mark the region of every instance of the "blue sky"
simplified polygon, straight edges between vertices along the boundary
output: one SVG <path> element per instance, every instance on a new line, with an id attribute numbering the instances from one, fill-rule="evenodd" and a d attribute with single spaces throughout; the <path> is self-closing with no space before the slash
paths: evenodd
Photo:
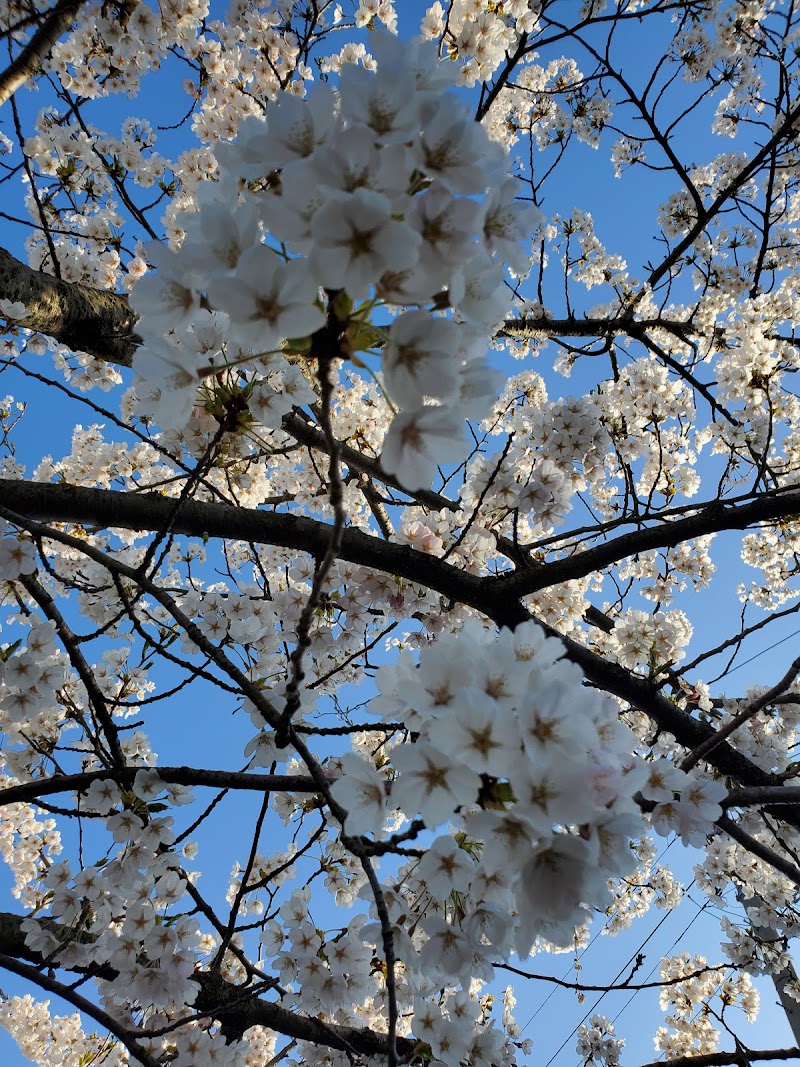
<path id="1" fill-rule="evenodd" d="M 651 1035 L 660 1017 L 656 991 L 608 993 L 594 1009 L 596 995 L 588 994 L 583 1005 L 576 1002 L 575 994 L 538 982 L 518 985 L 517 1019 L 535 1041 L 532 1060 L 539 1067 L 570 1067 L 577 1063 L 573 1036 L 560 1052 L 559 1047 L 584 1014 L 595 1010 L 619 1020 L 618 1029 L 628 1040 L 627 1066 L 653 1058 Z M 718 918 L 700 893 L 692 892 L 678 909 L 667 915 L 655 910 L 626 934 L 613 938 L 600 936 L 602 924 L 598 919 L 590 945 L 582 957 L 581 980 L 595 985 L 611 981 L 618 972 L 625 976 L 646 937 L 645 959 L 634 980 L 652 980 L 652 969 L 676 942 L 717 961 Z M 575 154 L 576 165 L 551 186 L 543 206 L 547 214 L 577 206 L 594 214 L 599 235 L 613 252 L 623 244 L 634 269 L 658 252 L 643 235 L 651 233 L 653 200 L 632 194 L 633 180 L 616 181 L 607 167 L 606 177 L 597 178 L 596 151 L 579 145 Z M 156 751 L 162 742 L 166 750 L 179 736 L 185 763 L 218 764 L 220 708 L 188 695 L 172 700 L 166 713 L 154 718 L 148 728 Z M 62 403 L 48 390 L 24 383 L 10 372 L 0 376 L 0 396 L 8 392 L 31 400 L 31 410 L 21 426 L 18 438 L 21 455 L 39 458 L 42 450 L 42 429 L 46 426 L 46 449 L 58 457 L 68 452 L 75 407 L 65 416 Z M 109 130 L 114 133 L 125 116 L 134 114 L 171 124 L 184 112 L 185 96 L 169 92 L 169 74 L 163 73 L 146 82 L 144 94 L 134 101 L 116 97 L 104 104 Z M 204 872 L 201 886 L 219 900 L 224 896 L 228 875 L 240 847 L 229 817 L 212 819 L 203 833 L 198 865 Z M 762 1016 L 755 1028 L 738 1027 L 744 1040 L 755 1047 L 777 1047 L 793 1044 L 782 1010 L 774 1008 L 775 997 L 769 983 L 762 983 Z M 715 582 L 710 590 L 694 594 L 693 611 L 713 626 L 739 612 L 733 581 Z M 733 690 L 744 689 L 749 683 L 774 681 L 791 661 L 793 645 L 787 642 L 737 670 Z M 529 968 L 572 980 L 569 955 L 531 959 Z M 667 855 L 688 885 L 696 856 L 674 844 Z M 8 1036 L 0 1030 L 0 1059 L 11 1067 L 27 1063 Z M 401 34 L 407 35 L 425 4 L 401 3 Z M 20 229 L 0 221 L 0 239 L 20 254 Z M 658 47 L 658 42 L 647 38 L 630 60 L 634 72 Z M 698 136 L 697 155 L 705 156 L 724 149 L 728 143 L 709 143 L 705 130 Z M 242 715 L 224 722 L 226 745 L 232 733 L 250 736 Z M 553 396 L 581 391 L 582 373 L 572 380 L 552 385 Z M 23 91 L 20 96 L 22 114 L 31 115 L 45 100 Z M 231 807 L 246 826 L 255 801 L 242 797 Z M 752 648 L 758 653 L 795 629 L 791 622 Z M 27 991 L 27 987 L 4 976 L 1 984 L 7 993 Z M 118 399 L 99 395 L 96 401 L 114 407 Z M 546 355 L 534 367 L 547 377 Z M 732 546 L 729 564 L 741 570 Z M 87 410 L 84 425 L 98 419 Z M 702 645 L 708 644 L 708 631 L 703 629 Z M 173 154 L 166 139 L 161 150 Z M 588 304 L 603 298 L 592 294 Z"/>

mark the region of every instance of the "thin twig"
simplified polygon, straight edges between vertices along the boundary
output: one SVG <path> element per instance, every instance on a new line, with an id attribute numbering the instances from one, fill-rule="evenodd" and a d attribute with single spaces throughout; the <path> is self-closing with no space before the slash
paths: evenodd
<path id="1" fill-rule="evenodd" d="M 681 763 L 681 770 L 688 771 L 693 767 L 721 742 L 725 740 L 742 725 L 752 718 L 775 698 L 783 694 L 794 681 L 800 671 L 800 657 L 796 657 L 789 669 L 781 680 L 766 693 L 750 702 L 746 707 L 731 720 L 693 750 Z"/>
<path id="2" fill-rule="evenodd" d="M 332 427 L 331 413 L 334 385 L 332 370 L 333 360 L 339 356 L 339 336 L 342 324 L 331 309 L 328 326 L 317 333 L 325 335 L 315 341 L 320 387 L 320 418 L 329 458 L 329 498 L 334 517 L 327 546 L 316 568 L 311 590 L 298 621 L 296 631 L 296 646 L 290 657 L 291 676 L 287 685 L 285 705 L 276 733 L 276 746 L 283 747 L 288 743 L 290 724 L 301 703 L 300 688 L 305 676 L 302 657 L 311 644 L 310 628 L 328 575 L 340 552 L 346 516 L 343 506 L 343 485 L 341 476 L 339 444 Z M 334 354 L 328 346 L 332 340 L 337 346 Z M 336 335 L 330 339 L 329 333 Z"/>

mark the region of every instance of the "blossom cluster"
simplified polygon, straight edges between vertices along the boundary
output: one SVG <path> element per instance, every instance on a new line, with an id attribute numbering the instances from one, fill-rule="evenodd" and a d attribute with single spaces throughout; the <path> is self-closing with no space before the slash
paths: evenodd
<path id="1" fill-rule="evenodd" d="M 50 1016 L 49 1001 L 36 1002 L 30 994 L 4 997 L 0 1001 L 0 1026 L 12 1036 L 19 1046 L 21 1053 L 31 1062 L 41 1062 L 42 1052 L 46 1049 L 51 1062 L 92 1064 L 101 1060 L 106 1067 L 126 1067 L 130 1062 L 127 1052 L 121 1045 L 112 1044 L 106 1035 L 99 1033 L 88 1034 L 83 1030 L 80 1014 Z"/>
<path id="2" fill-rule="evenodd" d="M 515 432 L 515 440 L 501 452 L 476 454 L 467 467 L 467 478 L 460 496 L 465 510 L 476 508 L 496 522 L 501 522 L 522 541 L 551 534 L 571 509 L 573 495 L 604 479 L 610 442 L 594 397 L 560 399 L 556 402 L 549 401 L 538 375 L 527 374 L 514 376 L 498 399 L 491 417 L 493 430 Z M 517 407 L 509 411 L 513 397 Z"/>
<path id="3" fill-rule="evenodd" d="M 679 834 L 684 844 L 700 847 L 706 843 L 707 836 L 713 831 L 713 822 L 723 814 L 720 802 L 727 794 L 725 786 L 719 781 L 692 778 L 667 758 L 662 757 L 649 764 L 647 782 L 642 786 L 641 795 L 656 804 L 651 816 L 651 823 L 656 833 L 665 836 L 674 830 Z"/>
<path id="4" fill-rule="evenodd" d="M 0 854 L 14 876 L 13 894 L 26 907 L 36 907 L 40 900 L 40 893 L 36 885 L 39 871 L 42 866 L 54 862 L 54 858 L 62 851 L 62 840 L 55 819 L 41 817 L 32 805 L 25 803 L 6 805 L 0 828 Z M 11 780 L 4 776 L 3 784 L 11 784 Z"/>
<path id="5" fill-rule="evenodd" d="M 0 518 L 0 581 L 11 581 L 23 575 L 28 575 L 34 572 L 36 568 L 35 551 L 31 541 L 14 535 L 14 531 L 5 519 Z"/>
<path id="6" fill-rule="evenodd" d="M 4 662 L 0 662 L 0 713 L 4 728 L 16 741 L 20 732 L 33 727 L 48 734 L 48 727 L 52 727 L 52 719 L 59 716 L 57 692 L 64 684 L 66 678 L 65 657 L 56 647 L 56 625 L 49 621 L 33 625 L 28 632 L 26 645 L 22 648 L 4 650 Z"/>
<path id="7" fill-rule="evenodd" d="M 87 8 L 72 33 L 57 43 L 49 60 L 49 65 L 67 89 L 75 94 L 89 98 L 120 92 L 136 95 L 142 75 L 158 67 L 170 47 L 188 42 L 197 32 L 199 26 L 208 13 L 208 4 L 201 0 L 172 0 L 168 13 L 144 4 L 137 4 L 128 11 L 109 8 L 99 0 L 95 0 Z"/>
<path id="8" fill-rule="evenodd" d="M 298 360 L 314 355 L 311 337 L 334 315 L 346 324 L 346 347 L 332 356 L 362 351 L 381 354 L 382 388 L 397 412 L 383 442 L 382 465 L 410 490 L 428 485 L 437 463 L 460 458 L 464 418 L 480 417 L 496 394 L 496 377 L 485 362 L 488 337 L 509 310 L 503 261 L 523 270 L 520 240 L 536 229 L 538 210 L 515 202 L 516 182 L 505 178 L 505 157 L 455 96 L 447 93 L 450 77 L 428 61 L 429 45 L 399 44 L 387 35 L 376 38 L 377 74 L 351 64 L 342 70 L 338 98 L 328 85 L 315 85 L 304 100 L 288 93 L 268 106 L 266 119 L 251 117 L 242 123 L 236 143 L 219 147 L 220 180 L 201 187 L 199 212 L 185 219 L 185 240 L 177 253 L 155 245 L 147 253 L 159 272 L 142 276 L 131 294 L 146 343 L 133 365 L 150 388 L 149 413 L 163 426 L 181 426 L 189 420 L 201 381 L 216 383 L 225 372 L 227 389 L 244 399 L 254 422 L 275 428 L 290 406 L 312 402 L 314 394 L 285 356 Z M 376 308 L 404 309 L 386 326 L 372 321 Z M 205 384 L 205 402 L 216 385 Z"/>
<path id="9" fill-rule="evenodd" d="M 371 1017 L 385 1026 L 387 991 L 383 975 L 370 966 L 376 952 L 381 953 L 381 924 L 365 914 L 356 914 L 337 932 L 327 935 L 315 910 L 310 886 L 295 889 L 288 898 L 263 924 L 260 939 L 264 954 L 271 962 L 285 989 L 283 1004 L 301 1006 L 308 1012 L 358 1024 Z M 427 1046 L 434 1060 L 449 1067 L 459 1067 L 463 1063 L 492 1063 L 515 1067 L 517 1049 L 529 1050 L 530 1042 L 513 1040 L 520 1035 L 512 1014 L 514 1000 L 509 989 L 503 996 L 502 1028 L 490 994 L 479 996 L 482 983 L 476 980 L 459 988 L 442 988 L 436 970 L 416 973 L 402 960 L 414 954 L 412 939 L 403 931 L 400 909 L 407 908 L 400 893 L 384 886 L 384 898 L 393 922 L 393 937 L 402 954 L 396 965 L 395 992 L 399 1008 L 398 1031 L 401 1036 L 413 1036 L 420 1047 Z M 303 1045 L 303 1063 L 329 1062 L 335 1053 Z M 334 873 L 346 852 L 340 856 L 335 844 L 325 852 Z M 421 931 L 413 940 L 425 939 Z M 346 1064 L 344 1057 L 332 1062 Z M 361 895 L 372 897 L 367 888 Z"/>
<path id="10" fill-rule="evenodd" d="M 583 1059 L 585 1067 L 594 1063 L 600 1067 L 619 1067 L 621 1051 L 625 1043 L 624 1039 L 616 1038 L 613 1023 L 606 1017 L 595 1013 L 589 1020 L 589 1025 L 581 1025 L 578 1029 L 578 1039 L 576 1050 Z"/>
<path id="11" fill-rule="evenodd" d="M 185 915 L 165 924 L 162 913 L 184 898 L 187 876 L 182 870 L 182 856 L 171 849 L 173 818 L 154 814 L 166 806 L 158 800 L 165 795 L 169 805 L 190 803 L 192 794 L 178 786 L 165 787 L 154 770 L 140 768 L 131 789 L 125 796 L 113 779 L 94 781 L 80 806 L 102 818 L 116 846 L 115 854 L 100 866 L 86 865 L 76 873 L 68 859 L 51 865 L 42 879 L 48 909 L 58 925 L 27 917 L 22 926 L 29 949 L 69 966 L 87 966 L 91 963 L 108 963 L 118 976 L 102 984 L 102 994 L 119 1007 L 140 1005 L 150 1011 L 184 1010 L 197 996 L 197 985 L 192 979 L 198 961 L 196 951 L 202 944 L 196 919 Z M 65 936 L 77 923 L 86 935 L 83 943 Z"/>
<path id="12" fill-rule="evenodd" d="M 633 846 L 637 861 L 637 868 L 632 874 L 615 884 L 613 888 L 613 902 L 607 912 L 605 931 L 612 935 L 629 928 L 634 921 L 644 916 L 652 906 L 665 911 L 671 910 L 681 902 L 684 894 L 683 886 L 669 867 L 658 862 L 658 854 L 655 841 L 650 834 L 635 841 Z"/>
<path id="13" fill-rule="evenodd" d="M 661 1009 L 671 1012 L 665 1019 L 667 1025 L 659 1028 L 655 1040 L 655 1049 L 669 1058 L 710 1054 L 717 1051 L 722 1027 L 729 1029 L 724 1018 L 720 1028 L 714 1025 L 726 1009 L 737 1004 L 751 1022 L 758 1013 L 759 995 L 748 974 L 727 975 L 724 970 L 709 968 L 705 957 L 684 952 L 672 957 L 663 958 L 660 969 L 661 977 L 672 984 L 663 986 L 660 995 Z M 698 1014 L 697 1004 L 704 1004 L 706 1009 Z M 714 1002 L 718 999 L 720 1009 L 714 1010 Z M 685 976 L 685 981 L 675 982 Z"/>
<path id="14" fill-rule="evenodd" d="M 491 961 L 515 951 L 524 957 L 539 936 L 560 945 L 571 943 L 575 928 L 587 919 L 586 906 L 604 907 L 609 898 L 607 882 L 635 865 L 628 839 L 642 833 L 642 818 L 632 797 L 646 777 L 641 763 L 630 755 L 632 736 L 617 720 L 617 707 L 583 687 L 580 670 L 563 658 L 564 646 L 531 622 L 492 638 L 477 622 L 423 650 L 418 668 L 407 654 L 377 673 L 381 694 L 370 703 L 370 710 L 392 721 L 399 719 L 417 739 L 391 749 L 391 763 L 395 771 L 387 801 L 384 775 L 358 756 L 343 757 L 344 776 L 333 787 L 334 798 L 348 811 L 344 826 L 347 833 L 381 832 L 388 808 L 400 808 L 409 819 L 419 813 L 430 830 L 452 819 L 454 830 L 437 838 L 408 876 L 419 882 L 423 929 L 428 936 L 417 964 L 452 977 L 486 973 Z M 433 899 L 442 913 L 430 913 L 422 901 Z"/>

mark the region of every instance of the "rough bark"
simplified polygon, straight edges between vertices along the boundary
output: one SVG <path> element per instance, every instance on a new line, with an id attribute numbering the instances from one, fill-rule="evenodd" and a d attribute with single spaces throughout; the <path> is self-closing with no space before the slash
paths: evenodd
<path id="1" fill-rule="evenodd" d="M 735 1051 L 696 1055 L 657 1061 L 641 1065 L 644 1067 L 725 1067 L 731 1065 L 738 1067 L 758 1061 L 797 1060 L 800 1056 L 800 1048 L 790 1048 L 767 1050 L 752 1050 L 741 1047 Z"/>
<path id="2" fill-rule="evenodd" d="M 15 258 L 6 249 L 0 248 L 0 298 L 23 303 L 29 314 L 22 324 L 27 328 L 44 334 L 75 351 L 85 352 L 101 360 L 129 367 L 134 353 L 141 340 L 135 331 L 137 319 L 125 296 L 79 283 L 70 283 L 31 268 Z"/>
<path id="3" fill-rule="evenodd" d="M 795 518 L 800 511 L 800 492 L 795 488 L 729 504 L 720 500 L 699 506 L 695 514 L 631 532 L 565 558 L 521 568 L 501 576 L 480 578 L 411 547 L 388 542 L 353 528 L 346 529 L 339 558 L 384 571 L 427 586 L 488 613 L 502 626 L 516 622 L 518 599 L 537 591 L 580 578 L 644 551 L 672 547 L 701 536 L 726 530 L 743 529 L 758 523 Z M 3 479 L 0 504 L 24 517 L 45 521 L 65 521 L 103 528 L 119 528 L 154 532 L 168 526 L 176 533 L 233 539 L 297 549 L 317 556 L 329 542 L 330 528 L 327 524 L 302 516 L 186 500 L 173 520 L 175 501 L 154 493 L 128 494 L 64 484 L 52 484 Z"/>
<path id="4" fill-rule="evenodd" d="M 104 361 L 128 367 L 141 338 L 135 332 L 137 318 L 125 295 L 97 289 L 84 284 L 62 281 L 32 269 L 13 257 L 7 250 L 0 248 L 0 298 L 23 302 L 31 315 L 23 324 L 46 335 L 75 350 L 84 351 Z M 689 322 L 658 319 L 637 320 L 629 316 L 600 318 L 552 319 L 545 316 L 507 320 L 499 335 L 514 338 L 528 338 L 539 336 L 603 337 L 622 334 L 639 338 L 650 329 L 663 329 L 682 337 L 692 336 L 694 332 Z M 301 441 L 316 432 L 312 428 L 304 428 L 298 420 L 296 437 Z M 440 507 L 454 506 L 441 497 L 444 502 L 431 500 L 431 504 Z M 362 456 L 363 463 L 378 466 L 377 461 Z"/>
<path id="5" fill-rule="evenodd" d="M 621 335 L 625 335 L 639 339 L 650 330 L 664 330 L 681 338 L 696 337 L 697 333 L 689 320 L 675 320 L 658 318 L 634 319 L 631 314 L 602 317 L 583 316 L 557 319 L 546 315 L 520 317 L 507 320 L 499 332 L 500 336 L 522 339 L 532 339 L 546 337 L 602 338 Z"/>
<path id="6" fill-rule="evenodd" d="M 264 774 L 203 768 L 158 766 L 157 770 L 160 780 L 167 783 L 191 787 L 205 787 L 229 790 L 251 790 L 261 792 L 284 791 L 289 792 L 314 793 L 319 791 L 317 783 L 309 775 L 289 774 Z M 12 803 L 33 802 L 44 797 L 66 792 L 84 792 L 93 782 L 111 778 L 118 783 L 132 783 L 141 767 L 125 767 L 112 770 L 105 768 L 99 770 L 57 775 L 47 778 L 36 778 L 30 781 L 0 789 L 0 808 Z"/>

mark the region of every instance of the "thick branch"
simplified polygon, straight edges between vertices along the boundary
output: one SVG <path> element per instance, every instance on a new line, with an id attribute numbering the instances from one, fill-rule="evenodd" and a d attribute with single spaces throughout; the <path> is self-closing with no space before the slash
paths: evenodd
<path id="1" fill-rule="evenodd" d="M 776 808 L 780 805 L 800 805 L 800 786 L 774 786 L 772 787 L 763 787 L 736 789 L 720 802 L 723 808 L 760 806 L 765 805 Z"/>
<path id="2" fill-rule="evenodd" d="M 513 601 L 530 594 L 587 575 L 643 551 L 674 546 L 703 535 L 733 529 L 744 529 L 758 522 L 795 517 L 800 511 L 800 494 L 795 489 L 728 506 L 722 500 L 706 505 L 697 514 L 631 532 L 575 555 L 497 577 L 480 578 L 408 546 L 391 543 L 353 528 L 345 530 L 339 558 L 390 573 L 433 589 L 485 612 L 504 626 L 503 603 L 514 616 Z M 229 505 L 185 500 L 173 518 L 174 501 L 156 494 L 127 494 L 64 484 L 37 483 L 10 479 L 2 481 L 4 507 L 23 516 L 43 521 L 73 522 L 92 527 L 158 532 L 169 520 L 174 533 L 197 537 L 219 537 L 284 547 L 319 555 L 329 541 L 330 526 L 303 516 L 240 508 Z"/>
<path id="3" fill-rule="evenodd" d="M 671 547 L 705 534 L 733 529 L 743 529 L 758 522 L 793 517 L 800 511 L 800 495 L 793 489 L 737 504 L 711 503 L 689 517 L 636 530 L 575 555 L 497 577 L 480 578 L 408 546 L 391 543 L 352 528 L 345 530 L 339 558 L 402 577 L 485 612 L 502 626 L 518 621 L 517 600 L 534 592 L 587 575 L 644 550 Z M 185 501 L 174 517 L 174 501 L 156 494 L 126 494 L 62 484 L 36 483 L 10 479 L 2 481 L 3 505 L 22 516 L 43 521 L 73 522 L 92 527 L 158 531 L 169 522 L 174 533 L 197 537 L 220 537 L 289 548 L 319 556 L 328 543 L 331 528 L 318 520 L 282 513 L 258 511 L 213 503 Z"/>
<path id="4" fill-rule="evenodd" d="M 47 335 L 75 351 L 82 351 L 103 360 L 130 367 L 134 351 L 142 340 L 135 332 L 137 317 L 124 296 L 79 283 L 69 283 L 32 269 L 12 256 L 7 250 L 0 248 L 0 298 L 23 303 L 29 314 L 22 324 L 27 328 Z"/>
<path id="5" fill-rule="evenodd" d="M 502 337 L 525 339 L 533 339 L 541 337 L 571 337 L 604 338 L 623 334 L 638 339 L 654 329 L 666 331 L 682 339 L 699 335 L 690 322 L 683 320 L 670 320 L 658 318 L 644 319 L 635 319 L 629 314 L 621 315 L 617 317 L 572 317 L 556 319 L 546 315 L 528 316 L 506 320 L 498 335 Z"/>
<path id="6" fill-rule="evenodd" d="M 327 1023 L 292 1012 L 278 1004 L 247 995 L 247 990 L 227 982 L 216 972 L 196 971 L 192 978 L 201 988 L 193 1007 L 196 1012 L 217 1020 L 224 1026 L 226 1033 L 241 1035 L 252 1026 L 260 1025 L 296 1039 L 328 1047 L 369 1056 L 385 1056 L 387 1051 L 386 1035 L 372 1030 Z M 0 954 L 40 966 L 44 964 L 43 957 L 27 948 L 21 926 L 24 917 L 0 911 Z M 397 1038 L 398 1053 L 404 1060 L 409 1059 L 415 1046 L 413 1039 Z M 109 982 L 117 976 L 113 968 L 105 965 L 101 969 L 94 968 L 92 973 Z M 55 931 L 60 927 L 52 922 L 48 925 Z"/>
<path id="7" fill-rule="evenodd" d="M 59 0 L 46 16 L 31 39 L 4 71 L 0 73 L 0 106 L 4 103 L 27 81 L 38 74 L 44 61 L 58 38 L 70 28 L 77 13 L 83 5 L 84 0 Z"/>
<path id="8" fill-rule="evenodd" d="M 800 869 L 784 856 L 744 831 L 739 824 L 724 814 L 716 820 L 716 826 L 727 834 L 743 848 L 777 870 L 800 888 Z"/>
<path id="9" fill-rule="evenodd" d="M 34 483 L 8 479 L 1 482 L 3 507 L 22 516 L 43 521 L 72 522 L 90 527 L 158 531 L 169 523 L 173 533 L 197 537 L 222 538 L 278 546 L 321 557 L 330 539 L 330 525 L 302 516 L 186 500 L 173 516 L 175 500 L 155 494 L 128 494 L 61 484 Z M 346 528 L 338 558 L 399 576 L 420 585 L 438 589 L 451 578 L 457 582 L 457 599 L 476 605 L 485 592 L 486 581 L 405 545 L 391 543 L 353 528 Z"/>
<path id="10" fill-rule="evenodd" d="M 126 494 L 66 485 L 55 485 L 3 480 L 3 509 L 12 521 L 15 515 L 26 519 L 80 523 L 91 526 L 157 531 L 170 516 L 174 533 L 190 536 L 224 538 L 275 545 L 319 556 L 327 546 L 331 530 L 327 524 L 310 518 L 187 500 L 175 516 L 172 500 L 153 494 Z M 344 532 L 339 558 L 397 576 L 440 593 L 449 600 L 475 608 L 500 626 L 513 627 L 533 617 L 517 598 L 512 579 L 473 576 L 458 567 L 404 545 L 391 543 L 349 527 Z M 693 749 L 714 734 L 712 727 L 687 713 L 662 694 L 648 679 L 638 676 L 546 626 L 545 630 L 562 640 L 570 659 L 581 667 L 586 677 L 599 687 L 639 708 L 687 749 Z M 721 773 L 731 776 L 744 787 L 783 784 L 725 743 L 715 748 L 709 760 Z M 783 807 L 780 818 L 800 827 L 800 818 Z"/>
<path id="11" fill-rule="evenodd" d="M 23 325 L 52 337 L 68 347 L 87 352 L 104 361 L 130 367 L 133 354 L 141 339 L 134 331 L 138 319 L 125 296 L 78 283 L 63 282 L 28 267 L 0 247 L 0 297 L 24 303 L 31 315 Z M 604 337 L 623 334 L 636 338 L 653 329 L 663 329 L 683 339 L 696 333 L 689 322 L 679 320 L 641 319 L 621 315 L 617 317 L 595 317 L 556 319 L 542 316 L 508 319 L 498 335 L 514 338 L 532 338 L 538 336 Z M 287 429 L 299 440 L 318 448 L 318 443 L 310 440 L 308 435 L 317 432 L 297 418 Z M 400 484 L 384 477 L 386 483 L 400 489 Z M 452 503 L 443 498 L 440 507 L 452 507 Z M 361 455 L 354 450 L 352 457 L 343 454 L 344 461 Z M 369 472 L 365 466 L 357 468 Z"/>
<path id="12" fill-rule="evenodd" d="M 582 552 L 525 570 L 519 570 L 497 580 L 508 596 L 521 597 L 558 584 L 584 577 L 636 554 L 654 549 L 669 548 L 702 536 L 728 530 L 742 530 L 757 523 L 781 519 L 792 519 L 800 515 L 800 491 L 794 489 L 765 495 L 743 503 L 730 503 L 720 500 L 707 504 L 690 516 L 672 521 L 661 520 L 651 527 L 635 530 Z"/>
<path id="13" fill-rule="evenodd" d="M 758 1061 L 783 1060 L 797 1059 L 800 1055 L 800 1048 L 785 1048 L 787 1049 L 755 1050 L 723 1052 L 688 1056 L 652 1062 L 642 1065 L 642 1067 L 727 1067 L 727 1065 L 740 1065 Z"/>
<path id="14" fill-rule="evenodd" d="M 162 782 L 190 787 L 199 786 L 229 790 L 251 790 L 261 792 L 279 791 L 313 793 L 318 791 L 318 786 L 311 776 L 292 774 L 263 774 L 213 769 L 186 767 L 158 766 L 154 768 Z M 126 767 L 110 770 L 106 769 L 38 779 L 0 789 L 0 808 L 11 803 L 31 802 L 44 797 L 65 792 L 83 792 L 95 781 L 112 779 L 116 782 L 130 785 L 141 768 Z"/>

